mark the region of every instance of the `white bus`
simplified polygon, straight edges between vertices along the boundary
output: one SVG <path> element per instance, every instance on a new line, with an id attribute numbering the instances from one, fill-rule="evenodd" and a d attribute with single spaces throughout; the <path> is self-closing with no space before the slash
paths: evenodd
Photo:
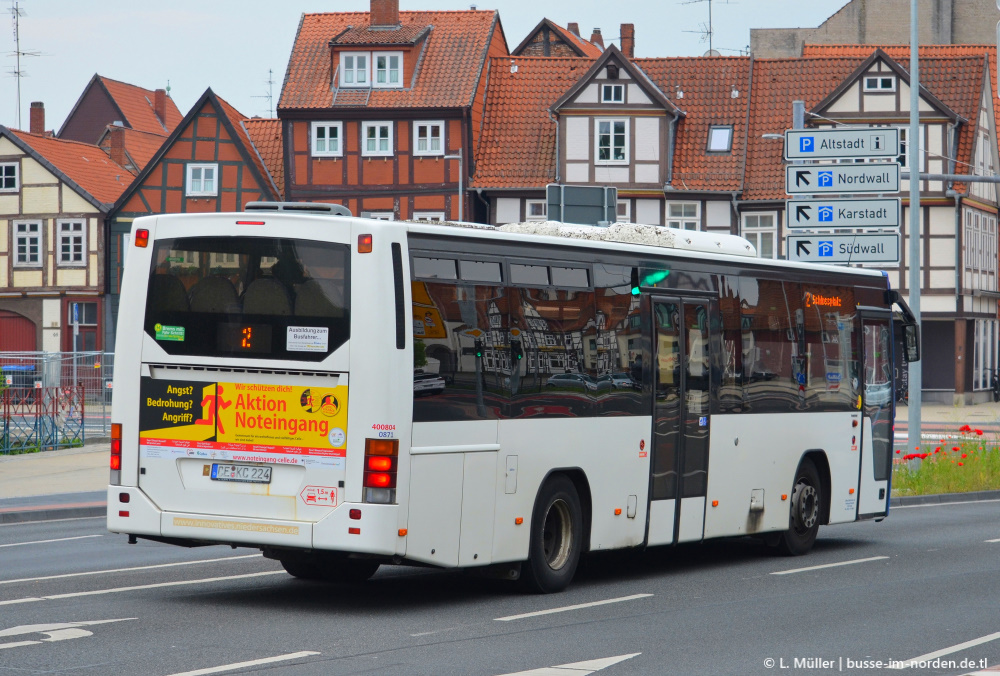
<path id="1" fill-rule="evenodd" d="M 258 548 L 300 579 L 367 580 L 382 562 L 483 569 L 484 573 L 522 579 L 537 592 L 559 591 L 571 581 L 581 553 L 752 535 L 792 555 L 807 552 L 822 525 L 885 517 L 889 509 L 895 353 L 919 359 L 916 328 L 908 309 L 881 271 L 758 259 L 750 243 L 737 237 L 623 223 L 604 228 L 534 223 L 499 227 L 377 221 L 323 213 L 318 205 L 283 205 L 237 213 L 150 216 L 134 221 L 124 278 L 117 338 L 108 528 L 115 533 L 186 546 L 221 543 Z"/>

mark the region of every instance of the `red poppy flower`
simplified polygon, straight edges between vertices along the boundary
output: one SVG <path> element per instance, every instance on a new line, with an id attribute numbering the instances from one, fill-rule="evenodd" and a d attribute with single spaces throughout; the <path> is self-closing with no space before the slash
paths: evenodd
<path id="1" fill-rule="evenodd" d="M 960 449 L 961 448 L 957 446 L 955 446 L 951 448 L 953 452 L 958 452 Z"/>
<path id="2" fill-rule="evenodd" d="M 966 452 L 965 454 L 964 452 L 961 456 L 962 458 L 966 458 L 967 456 Z"/>
<path id="3" fill-rule="evenodd" d="M 897 454 L 900 454 L 901 452 L 902 451 L 898 449 L 894 452 Z"/>
<path id="4" fill-rule="evenodd" d="M 971 432 L 972 428 L 967 424 L 958 429 L 961 432 Z"/>
<path id="5" fill-rule="evenodd" d="M 974 429 L 975 433 L 980 436 L 983 434 L 983 431 L 979 429 Z"/>
<path id="6" fill-rule="evenodd" d="M 958 462 L 959 467 L 960 466 L 963 466 L 964 463 L 960 462 Z"/>

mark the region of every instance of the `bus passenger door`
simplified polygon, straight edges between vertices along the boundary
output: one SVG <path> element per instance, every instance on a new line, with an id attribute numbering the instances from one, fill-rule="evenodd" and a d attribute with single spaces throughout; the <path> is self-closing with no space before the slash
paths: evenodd
<path id="1" fill-rule="evenodd" d="M 861 316 L 862 324 L 862 344 L 864 364 L 863 375 L 863 424 L 862 429 L 860 493 L 857 514 L 859 518 L 884 515 L 887 511 L 892 455 L 892 430 L 894 414 L 894 385 L 893 376 L 894 366 L 891 317 L 889 313 L 879 313 L 864 311 Z"/>
<path id="2" fill-rule="evenodd" d="M 652 545 L 701 540 L 703 536 L 709 447 L 709 409 L 711 378 L 709 314 L 710 302 L 706 300 L 654 298 L 652 302 L 653 364 L 654 399 L 649 522 L 647 544 Z"/>

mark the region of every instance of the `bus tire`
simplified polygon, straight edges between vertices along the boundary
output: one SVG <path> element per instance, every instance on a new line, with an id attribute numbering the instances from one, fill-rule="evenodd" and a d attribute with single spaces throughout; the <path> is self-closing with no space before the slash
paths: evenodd
<path id="1" fill-rule="evenodd" d="M 336 557 L 284 558 L 279 561 L 288 574 L 303 580 L 353 584 L 362 583 L 372 577 L 379 567 L 379 562 L 363 559 L 354 559 L 340 556 Z"/>
<path id="2" fill-rule="evenodd" d="M 529 551 L 529 558 L 522 572 L 522 581 L 529 590 L 538 593 L 552 593 L 561 591 L 569 585 L 575 573 L 583 546 L 583 522 L 581 505 L 578 493 L 572 481 L 564 475 L 559 474 L 552 477 L 543 485 L 536 499 L 532 515 Z"/>
<path id="3" fill-rule="evenodd" d="M 817 537 L 823 501 L 822 486 L 819 475 L 814 463 L 808 458 L 804 458 L 800 463 L 794 480 L 790 506 L 789 529 L 782 534 L 778 544 L 778 551 L 789 556 L 797 556 L 805 554 L 812 549 Z"/>

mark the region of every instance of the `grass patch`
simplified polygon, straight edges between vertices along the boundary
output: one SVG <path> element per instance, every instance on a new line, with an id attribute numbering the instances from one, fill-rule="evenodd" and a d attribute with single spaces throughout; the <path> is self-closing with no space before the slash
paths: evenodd
<path id="1" fill-rule="evenodd" d="M 942 439 L 939 444 L 921 446 L 918 453 L 903 455 L 904 449 L 895 450 L 892 480 L 892 496 L 929 495 L 947 493 L 960 493 L 1000 489 L 1000 446 L 995 439 L 987 439 L 980 430 L 976 430 L 966 425 L 959 429 L 961 436 L 957 439 Z"/>

